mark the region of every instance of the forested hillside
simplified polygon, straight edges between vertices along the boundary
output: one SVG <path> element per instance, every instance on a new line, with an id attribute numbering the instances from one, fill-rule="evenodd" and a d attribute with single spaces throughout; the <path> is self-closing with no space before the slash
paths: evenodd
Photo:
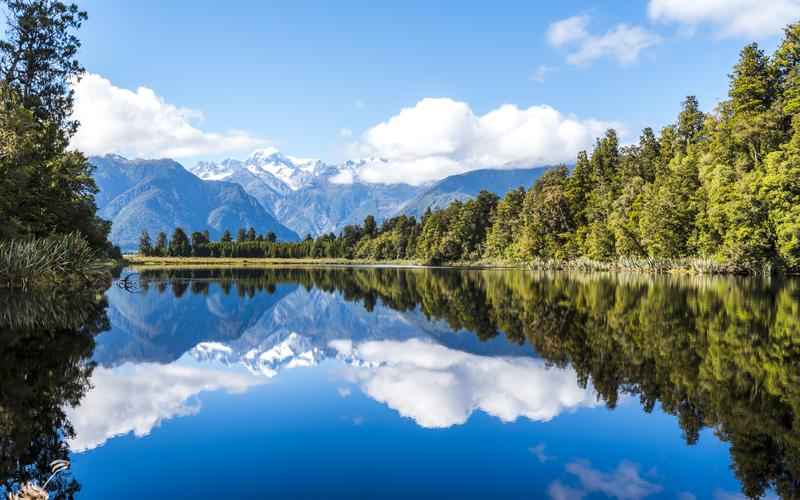
<path id="1" fill-rule="evenodd" d="M 744 47 L 730 75 L 729 96 L 710 113 L 703 113 L 695 96 L 686 97 L 676 121 L 655 132 L 651 127 L 643 130 L 636 144 L 622 146 L 615 130 L 608 130 L 590 152 L 579 152 L 573 169 L 558 166 L 541 176 L 530 189 L 511 190 L 501 199 L 486 190 L 467 202 L 455 201 L 445 209 L 426 212 L 419 220 L 405 215 L 389 219 L 378 225 L 371 215 L 360 225 L 347 226 L 339 235 L 329 234 L 295 244 L 243 239 L 202 245 L 193 251 L 196 255 L 295 257 L 326 257 L 417 260 L 434 263 L 488 259 L 495 261 L 574 261 L 581 258 L 604 262 L 643 259 L 663 261 L 692 258 L 718 270 L 741 272 L 800 269 L 800 23 L 787 27 L 784 39 L 774 54 L 768 56 L 755 43 Z M 167 252 L 166 247 L 149 251 Z"/>

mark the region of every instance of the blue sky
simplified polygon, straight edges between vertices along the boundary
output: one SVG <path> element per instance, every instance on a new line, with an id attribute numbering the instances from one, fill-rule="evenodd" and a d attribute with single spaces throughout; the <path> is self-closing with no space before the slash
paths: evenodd
<path id="1" fill-rule="evenodd" d="M 408 168 L 415 173 L 428 168 L 443 172 L 482 162 L 512 164 L 566 159 L 603 125 L 615 124 L 635 138 L 644 125 L 659 128 L 675 118 L 682 97 L 695 93 L 706 110 L 727 95 L 727 76 L 743 44 L 756 39 L 770 52 L 778 44 L 780 26 L 800 16 L 798 0 L 721 0 L 714 2 L 659 0 L 628 2 L 280 2 L 199 0 L 191 2 L 85 0 L 79 3 L 91 16 L 81 32 L 83 47 L 80 57 L 88 72 L 108 80 L 114 88 L 133 90 L 147 86 L 164 105 L 173 105 L 191 126 L 206 135 L 182 148 L 167 148 L 144 137 L 141 147 L 127 147 L 125 124 L 109 124 L 109 120 L 132 122 L 116 103 L 106 116 L 95 116 L 104 106 L 101 96 L 83 92 L 82 120 L 95 139 L 88 147 L 85 135 L 79 145 L 91 152 L 117 152 L 138 156 L 175 156 L 189 163 L 198 159 L 245 155 L 255 146 L 276 146 L 289 155 L 337 160 L 368 154 L 409 159 L 445 158 L 453 162 L 442 168 L 434 161 Z M 422 152 L 406 144 L 419 138 L 396 135 L 420 128 L 410 116 L 405 128 L 389 127 L 380 138 L 369 135 L 370 130 L 427 98 L 446 98 L 465 105 L 478 118 L 508 103 L 523 111 L 531 107 L 550 106 L 560 114 L 555 122 L 571 117 L 586 127 L 578 140 L 545 140 L 538 150 L 518 154 L 494 154 L 505 134 L 490 145 L 465 154 L 462 143 L 478 141 L 464 135 L 462 123 L 449 129 L 428 131 L 438 142 Z M 419 114 L 423 128 L 433 122 L 447 123 L 457 106 L 442 106 L 442 120 L 436 112 Z M 554 23 L 572 18 L 571 31 L 560 38 L 553 36 Z M 120 128 L 116 138 L 97 139 L 105 131 Z M 512 112 L 500 127 L 505 130 L 518 120 Z M 555 156 L 541 152 L 547 149 L 565 150 Z M 519 134 L 537 135 L 536 126 Z M 176 134 L 173 143 L 180 145 L 183 136 Z M 240 140 L 228 137 L 234 129 Z M 169 129 L 159 135 L 171 137 Z"/>

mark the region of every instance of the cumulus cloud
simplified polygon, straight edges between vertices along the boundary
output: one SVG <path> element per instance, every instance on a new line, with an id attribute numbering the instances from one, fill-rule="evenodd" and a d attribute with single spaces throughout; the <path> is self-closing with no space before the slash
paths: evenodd
<path id="1" fill-rule="evenodd" d="M 661 37 L 639 26 L 633 26 L 622 23 L 616 26 L 603 35 L 591 35 L 587 29 L 589 16 L 576 16 L 552 23 L 547 32 L 546 37 L 549 44 L 555 47 L 567 47 L 570 51 L 567 57 L 567 63 L 575 65 L 583 65 L 600 58 L 609 57 L 624 65 L 630 64 L 636 61 L 642 51 L 661 42 Z"/>
<path id="2" fill-rule="evenodd" d="M 364 393 L 427 428 L 443 428 L 464 423 L 475 410 L 480 410 L 505 422 L 510 422 L 522 417 L 537 421 L 548 421 L 563 412 L 598 405 L 592 389 L 583 389 L 578 386 L 575 373 L 570 369 L 547 368 L 543 361 L 525 357 L 491 357 L 475 355 L 417 339 L 405 341 L 373 341 L 356 344 L 349 342 L 332 342 L 331 347 L 337 350 L 340 357 L 352 363 L 345 373 L 352 381 L 359 384 Z"/>
<path id="3" fill-rule="evenodd" d="M 621 462 L 616 469 L 610 472 L 604 472 L 594 468 L 587 461 L 578 461 L 567 465 L 565 470 L 577 478 L 580 483 L 579 487 L 566 486 L 558 481 L 553 482 L 548 490 L 551 500 L 573 500 L 581 499 L 593 493 L 600 493 L 619 500 L 639 500 L 661 492 L 663 488 L 642 478 L 637 465 L 626 461 Z"/>
<path id="4" fill-rule="evenodd" d="M 92 388 L 82 401 L 79 407 L 67 409 L 67 414 L 75 430 L 75 438 L 69 441 L 70 448 L 77 453 L 99 447 L 113 437 L 132 433 L 138 437 L 146 436 L 163 421 L 176 417 L 196 414 L 200 408 L 199 403 L 190 399 L 202 391 L 223 390 L 234 393 L 243 392 L 252 386 L 263 382 L 255 377 L 232 373 L 174 365 L 141 364 L 127 365 L 112 369 L 98 367 L 94 370 L 91 380 Z"/>
<path id="5" fill-rule="evenodd" d="M 476 115 L 467 103 L 447 98 L 426 98 L 385 121 L 367 130 L 353 147 L 353 153 L 363 157 L 376 157 L 382 159 L 367 162 L 359 168 L 359 177 L 369 182 L 403 182 L 418 184 L 480 168 L 510 168 L 553 164 L 573 161 L 578 151 L 589 148 L 597 137 L 610 127 L 620 127 L 617 123 L 580 118 L 564 114 L 547 105 L 520 108 L 514 105 L 504 105 L 481 116 Z"/>
<path id="6" fill-rule="evenodd" d="M 102 76 L 89 73 L 73 86 L 75 93 L 75 104 L 73 117 L 82 123 L 72 142 L 72 146 L 88 154 L 98 154 L 115 153 L 130 156 L 151 158 L 164 157 L 174 158 L 229 153 L 241 153 L 264 145 L 268 142 L 242 131 L 219 133 L 207 132 L 194 125 L 202 119 L 202 113 L 168 103 L 151 89 L 142 86 L 134 91 L 118 87 Z"/>
<path id="7" fill-rule="evenodd" d="M 650 0 L 648 7 L 649 18 L 656 21 L 680 23 L 691 28 L 704 24 L 710 24 L 722 38 L 737 36 L 755 38 L 779 34 L 786 25 L 800 18 L 800 0 Z"/>

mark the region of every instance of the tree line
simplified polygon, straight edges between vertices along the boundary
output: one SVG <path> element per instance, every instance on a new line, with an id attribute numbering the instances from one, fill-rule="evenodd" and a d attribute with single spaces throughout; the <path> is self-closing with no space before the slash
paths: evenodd
<path id="1" fill-rule="evenodd" d="M 472 200 L 454 202 L 444 209 L 428 212 L 419 220 L 405 216 L 393 217 L 378 225 L 371 215 L 360 225 L 346 226 L 339 235 L 327 234 L 292 243 L 238 237 L 187 245 L 184 231 L 176 231 L 177 245 L 160 235 L 153 251 L 161 253 L 234 257 L 297 257 L 387 260 L 411 259 L 434 264 L 485 259 L 524 262 L 538 259 L 564 261 L 583 259 L 606 262 L 622 259 L 704 259 L 734 273 L 770 269 L 800 271 L 800 23 L 787 26 L 784 38 L 773 55 L 766 55 L 755 42 L 744 47 L 730 75 L 728 97 L 710 113 L 703 113 L 695 96 L 686 97 L 675 122 L 656 131 L 646 127 L 635 144 L 622 145 L 615 130 L 608 130 L 590 152 L 580 152 L 573 167 L 561 166 L 549 170 L 531 186 L 510 191 L 502 199 L 484 190 Z"/>

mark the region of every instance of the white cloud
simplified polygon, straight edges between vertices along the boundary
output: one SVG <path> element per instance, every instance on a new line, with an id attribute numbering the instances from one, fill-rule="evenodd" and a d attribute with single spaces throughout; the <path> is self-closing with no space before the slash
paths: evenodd
<path id="1" fill-rule="evenodd" d="M 589 18 L 587 15 L 575 16 L 552 23 L 549 27 L 546 34 L 547 41 L 553 46 L 558 47 L 569 43 L 583 40 L 589 37 L 587 29 Z"/>
<path id="2" fill-rule="evenodd" d="M 533 81 L 540 83 L 544 83 L 546 78 L 547 74 L 554 72 L 556 68 L 550 66 L 544 65 L 539 65 L 531 76 L 530 79 Z"/>
<path id="3" fill-rule="evenodd" d="M 480 168 L 510 168 L 553 164 L 573 161 L 577 152 L 591 147 L 594 140 L 608 128 L 620 124 L 565 115 L 550 106 L 542 105 L 522 109 L 514 105 L 504 105 L 481 116 L 475 114 L 467 103 L 447 98 L 426 98 L 387 120 L 367 130 L 353 148 L 353 154 L 387 160 L 370 162 L 359 168 L 359 177 L 368 182 L 403 182 L 418 184 Z"/>
<path id="4" fill-rule="evenodd" d="M 201 130 L 193 124 L 202 119 L 202 113 L 168 103 L 151 89 L 142 86 L 134 91 L 118 87 L 99 75 L 89 73 L 74 85 L 75 97 L 74 118 L 80 121 L 81 126 L 72 141 L 72 146 L 88 154 L 98 154 L 115 153 L 129 156 L 150 158 L 165 157 L 173 158 L 230 153 L 242 153 L 264 145 L 268 142 L 242 131 L 232 131 L 224 133 L 214 133 Z"/>
<path id="5" fill-rule="evenodd" d="M 346 375 L 354 382 L 359 384 L 364 393 L 427 428 L 442 428 L 464 423 L 475 410 L 481 410 L 507 423 L 521 417 L 537 421 L 548 421 L 563 412 L 583 407 L 592 407 L 598 404 L 593 390 L 578 387 L 575 373 L 570 369 L 547 368 L 543 361 L 527 357 L 491 357 L 475 355 L 416 339 L 406 341 L 372 341 L 355 345 L 349 342 L 332 342 L 331 347 L 337 350 L 340 357 L 351 360 L 352 366 L 346 370 Z"/>
<path id="6" fill-rule="evenodd" d="M 339 136 L 343 138 L 347 138 L 352 137 L 353 133 L 352 129 L 346 128 L 341 128 L 339 131 Z"/>
<path id="7" fill-rule="evenodd" d="M 609 57 L 624 65 L 630 64 L 636 61 L 642 51 L 661 42 L 661 37 L 639 26 L 633 26 L 625 24 L 619 24 L 603 35 L 592 35 L 587 30 L 589 19 L 586 15 L 568 18 L 551 24 L 546 35 L 548 43 L 555 47 L 568 47 L 570 51 L 567 57 L 567 63 L 575 65 L 582 65 L 603 57 Z"/>
<path id="8" fill-rule="evenodd" d="M 621 462 L 613 472 L 605 472 L 592 468 L 588 462 L 581 461 L 567 464 L 566 471 L 577 477 L 580 483 L 580 488 L 565 486 L 557 480 L 550 485 L 548 492 L 552 500 L 575 500 L 583 498 L 592 493 L 600 493 L 619 500 L 639 500 L 661 492 L 663 488 L 659 485 L 650 482 L 640 477 L 638 465 L 625 461 Z"/>
<path id="9" fill-rule="evenodd" d="M 198 402 L 189 400 L 202 391 L 222 390 L 237 393 L 263 382 L 254 377 L 231 373 L 175 365 L 141 364 L 137 365 L 125 365 L 112 369 L 96 367 L 91 378 L 92 389 L 85 396 L 78 407 L 66 409 L 67 414 L 74 427 L 76 435 L 69 443 L 72 451 L 79 452 L 99 447 L 113 437 L 132 433 L 138 437 L 146 436 L 163 421 L 180 416 L 194 415 L 200 408 Z"/>
<path id="10" fill-rule="evenodd" d="M 722 37 L 740 36 L 750 38 L 763 37 L 780 34 L 784 27 L 800 18 L 800 0 L 649 0 L 648 13 L 652 20 L 666 22 L 676 22 L 692 28 L 702 24 L 711 24 L 715 29 L 717 34 Z"/>

